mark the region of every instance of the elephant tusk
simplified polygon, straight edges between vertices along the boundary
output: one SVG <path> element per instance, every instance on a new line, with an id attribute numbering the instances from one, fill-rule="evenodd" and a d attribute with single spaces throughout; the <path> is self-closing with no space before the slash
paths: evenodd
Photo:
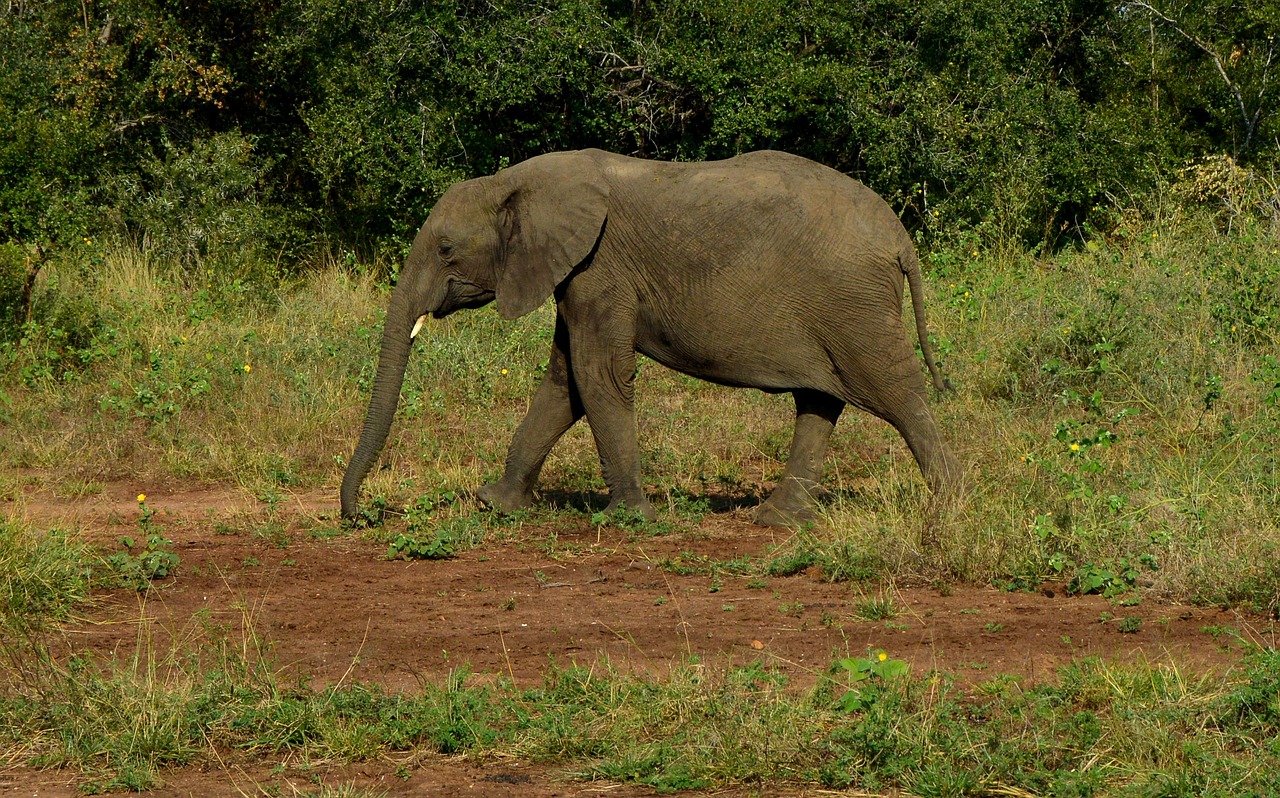
<path id="1" fill-rule="evenodd" d="M 414 339 L 424 325 L 427 319 L 427 315 L 425 314 L 418 317 L 410 333 L 410 340 Z"/>

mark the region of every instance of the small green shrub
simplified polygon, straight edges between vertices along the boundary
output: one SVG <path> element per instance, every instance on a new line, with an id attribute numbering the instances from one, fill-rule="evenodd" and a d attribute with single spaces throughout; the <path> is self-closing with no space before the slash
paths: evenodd
<path id="1" fill-rule="evenodd" d="M 897 617 L 899 612 L 892 595 L 887 593 L 857 601 L 854 606 L 854 614 L 861 619 L 868 621 L 878 621 L 891 620 Z"/>
<path id="2" fill-rule="evenodd" d="M 450 559 L 460 551 L 478 546 L 491 524 L 504 522 L 492 513 L 482 511 L 463 516 L 449 516 L 446 512 L 456 504 L 458 498 L 456 492 L 449 491 L 420 497 L 406 510 L 406 531 L 397 535 L 390 543 L 387 555 L 387 559 Z"/>
<path id="3" fill-rule="evenodd" d="M 149 589 L 155 580 L 163 579 L 173 574 L 180 561 L 178 555 L 172 551 L 172 542 L 159 534 L 150 534 L 145 539 L 145 544 L 138 547 L 132 537 L 124 536 L 119 541 L 125 550 L 112 553 L 105 558 L 113 580 L 120 585 L 140 591 Z"/>
<path id="4" fill-rule="evenodd" d="M 451 530 L 441 530 L 426 538 L 402 534 L 397 535 L 391 542 L 386 557 L 390 559 L 424 559 L 433 560 L 454 558 L 458 551 L 460 542 Z"/>
<path id="5" fill-rule="evenodd" d="M 1139 557 L 1138 562 L 1134 564 L 1123 558 L 1101 564 L 1086 564 L 1078 566 L 1067 587 L 1067 593 L 1083 595 L 1100 594 L 1106 598 L 1115 598 L 1137 587 L 1139 579 L 1144 571 L 1155 571 L 1157 567 L 1154 557 L 1144 554 Z"/>
<path id="6" fill-rule="evenodd" d="M 140 591 L 150 589 L 155 581 L 172 575 L 180 563 L 180 558 L 172 549 L 172 541 L 162 535 L 154 520 L 155 511 L 145 505 L 145 495 L 139 495 L 138 500 L 140 514 L 137 523 L 144 544 L 138 546 L 132 536 L 124 536 L 119 540 L 124 549 L 106 556 L 105 562 L 109 570 L 111 580 L 120 585 Z"/>
<path id="7" fill-rule="evenodd" d="M 892 688 L 898 680 L 906 678 L 909 672 L 909 666 L 905 661 L 891 658 L 882 650 L 869 651 L 867 657 L 839 659 L 832 668 L 843 671 L 842 678 L 849 688 L 838 701 L 839 708 L 846 712 L 857 712 L 865 710 L 875 704 L 884 690 Z"/>

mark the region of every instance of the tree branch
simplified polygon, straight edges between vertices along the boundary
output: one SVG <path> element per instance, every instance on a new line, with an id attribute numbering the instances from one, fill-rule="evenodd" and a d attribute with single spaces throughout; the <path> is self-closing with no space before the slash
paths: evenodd
<path id="1" fill-rule="evenodd" d="M 1133 7 L 1143 9 L 1169 26 L 1203 52 L 1211 57 L 1220 75 L 1235 98 L 1246 133 L 1246 138 L 1241 150 L 1247 150 L 1251 142 L 1257 118 L 1251 120 L 1240 88 L 1228 75 L 1222 57 L 1211 46 L 1198 37 L 1184 29 L 1181 23 L 1165 14 L 1143 0 L 1132 0 Z"/>
<path id="2" fill-rule="evenodd" d="M 27 256 L 27 272 L 23 285 L 21 303 L 21 312 L 24 323 L 30 323 L 32 314 L 33 295 L 37 277 L 46 259 L 46 253 L 39 243 L 34 245 L 35 251 L 35 257 Z"/>

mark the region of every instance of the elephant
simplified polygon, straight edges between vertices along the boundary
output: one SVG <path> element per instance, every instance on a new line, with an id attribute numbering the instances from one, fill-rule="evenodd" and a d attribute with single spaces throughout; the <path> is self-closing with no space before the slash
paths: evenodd
<path id="1" fill-rule="evenodd" d="M 909 285 L 919 345 L 936 389 L 946 388 L 927 337 L 919 261 L 909 234 L 885 200 L 853 178 L 800 156 L 761 150 L 719 161 L 662 163 L 590 149 L 539 155 L 488 176 L 458 182 L 445 191 L 416 235 L 390 299 L 373 390 L 357 445 L 344 473 L 340 498 L 343 517 L 357 516 L 359 489 L 387 440 L 413 340 L 425 321 L 494 302 L 502 319 L 520 318 L 554 295 L 557 315 L 547 368 L 509 445 L 503 476 L 475 494 L 488 507 L 507 514 L 530 506 L 545 459 L 558 439 L 585 414 L 611 498 L 606 512 L 625 507 L 652 520 L 656 513 L 642 486 L 633 395 L 638 353 L 679 372 L 719 384 L 793 394 L 796 414 L 793 440 L 782 477 L 755 515 L 761 525 L 791 525 L 812 516 L 830 435 L 845 405 L 852 405 L 889 422 L 903 437 L 936 498 L 956 491 L 961 472 L 929 408 L 924 377 L 902 321 L 903 277 Z"/>

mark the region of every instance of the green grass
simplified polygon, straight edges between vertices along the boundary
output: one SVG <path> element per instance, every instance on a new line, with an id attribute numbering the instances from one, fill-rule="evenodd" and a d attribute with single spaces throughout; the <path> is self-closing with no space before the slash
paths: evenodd
<path id="1" fill-rule="evenodd" d="M 10 632 L 44 628 L 48 624 L 68 619 L 76 607 L 87 600 L 93 584 L 96 558 L 85 544 L 68 532 L 56 529 L 40 532 L 14 520 L 0 518 L 0 629 Z"/>
<path id="2" fill-rule="evenodd" d="M 605 660 L 586 667 L 549 667 L 541 686 L 525 689 L 456 671 L 444 682 L 397 694 L 371 684 L 345 683 L 321 689 L 285 684 L 274 670 L 248 623 L 244 637 L 236 641 L 207 626 L 186 632 L 189 651 L 157 656 L 149 638 L 140 637 L 134 657 L 103 662 L 79 658 L 60 664 L 44 651 L 41 677 L 8 680 L 0 693 L 0 762 L 69 767 L 83 772 L 85 791 L 148 788 L 164 767 L 213 761 L 212 747 L 232 747 L 267 760 L 317 763 L 367 761 L 406 751 L 510 757 L 553 765 L 579 778 L 639 783 L 663 791 L 742 784 L 808 784 L 879 792 L 899 790 L 922 796 L 1002 794 L 1203 796 L 1275 793 L 1280 786 L 1280 660 L 1274 650 L 1253 649 L 1235 674 L 1198 678 L 1170 665 L 1110 665 L 1094 658 L 1060 669 L 1056 685 L 1028 686 L 1008 675 L 961 691 L 944 675 L 905 673 L 906 665 L 889 657 L 835 661 L 813 689 L 794 690 L 784 676 L 757 662 L 717 669 L 692 661 L 673 663 L 666 675 L 639 675 L 615 669 Z"/>

